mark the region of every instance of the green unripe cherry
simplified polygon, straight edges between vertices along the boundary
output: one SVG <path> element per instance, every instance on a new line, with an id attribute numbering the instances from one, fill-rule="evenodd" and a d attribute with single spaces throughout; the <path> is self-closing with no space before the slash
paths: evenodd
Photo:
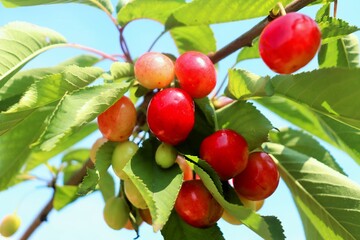
<path id="1" fill-rule="evenodd" d="M 178 154 L 177 150 L 171 145 L 165 143 L 161 143 L 157 149 L 155 155 L 155 159 L 157 164 L 163 168 L 168 168 L 172 166 L 175 162 Z"/>
<path id="2" fill-rule="evenodd" d="M 128 141 L 123 141 L 125 142 L 120 142 L 115 148 L 112 157 L 112 167 L 115 173 L 120 179 L 126 180 L 129 178 L 126 174 L 123 170 L 123 169 L 127 162 L 129 162 L 133 156 L 134 156 L 138 149 L 138 144 L 137 146 L 134 142 Z"/>
<path id="3" fill-rule="evenodd" d="M 5 237 L 9 237 L 13 235 L 18 229 L 20 227 L 21 221 L 20 217 L 15 213 L 14 213 L 6 216 L 5 216 L 0 224 L 0 235 L 4 236 Z"/>
<path id="4" fill-rule="evenodd" d="M 130 210 L 123 197 L 111 197 L 106 201 L 105 206 L 103 212 L 104 219 L 108 226 L 112 228 L 113 229 L 118 230 L 124 227 L 127 222 L 129 218 L 129 214 Z"/>

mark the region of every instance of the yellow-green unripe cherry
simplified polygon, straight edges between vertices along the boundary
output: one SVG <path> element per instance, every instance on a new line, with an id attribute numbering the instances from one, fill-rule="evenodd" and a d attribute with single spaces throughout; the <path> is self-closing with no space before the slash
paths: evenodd
<path id="1" fill-rule="evenodd" d="M 108 226 L 115 230 L 118 230 L 124 227 L 127 222 L 129 218 L 129 213 L 130 211 L 128 206 L 123 197 L 111 197 L 106 201 L 105 206 L 103 212 L 104 219 Z"/>
<path id="2" fill-rule="evenodd" d="M 0 235 L 4 236 L 5 237 L 9 237 L 13 235 L 18 229 L 20 227 L 21 221 L 20 217 L 15 213 L 11 214 L 10 214 L 4 217 L 0 224 Z"/>
<path id="3" fill-rule="evenodd" d="M 147 209 L 148 207 L 143 197 L 140 192 L 130 179 L 124 181 L 124 186 L 125 194 L 130 203 L 137 208 L 142 209 Z"/>
<path id="4" fill-rule="evenodd" d="M 178 154 L 177 150 L 171 145 L 165 143 L 161 143 L 157 149 L 155 155 L 155 160 L 157 164 L 163 168 L 168 168 L 172 166 L 175 162 Z"/>
<path id="5" fill-rule="evenodd" d="M 134 142 L 128 141 L 123 141 L 125 142 L 120 142 L 115 148 L 112 157 L 112 167 L 115 173 L 120 179 L 127 180 L 128 178 L 127 174 L 123 171 L 124 166 L 128 163 L 138 150 L 138 144 L 137 146 Z"/>

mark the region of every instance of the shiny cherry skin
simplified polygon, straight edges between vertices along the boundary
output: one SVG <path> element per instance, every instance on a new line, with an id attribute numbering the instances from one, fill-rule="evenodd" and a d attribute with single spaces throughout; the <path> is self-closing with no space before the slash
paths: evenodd
<path id="1" fill-rule="evenodd" d="M 176 145 L 185 140 L 193 128 L 195 120 L 195 107 L 192 99 L 184 90 L 177 88 L 167 88 L 155 94 L 148 105 L 147 114 L 147 123 L 152 133 L 161 141 L 171 145 Z"/>
<path id="2" fill-rule="evenodd" d="M 185 222 L 194 227 L 201 228 L 206 228 L 211 226 L 215 224 L 221 217 L 224 210 L 222 207 L 213 197 L 202 182 L 201 180 L 190 180 L 184 182 L 178 195 L 177 199 L 175 203 L 175 209 L 178 214 Z"/>
<path id="3" fill-rule="evenodd" d="M 241 135 L 234 131 L 229 129 L 223 129 L 216 132 L 205 138 L 202 142 L 200 146 L 200 158 L 208 162 L 212 168 L 216 171 L 222 181 L 232 178 L 243 171 L 247 165 L 248 157 L 248 145 L 245 139 Z"/>
<path id="4" fill-rule="evenodd" d="M 104 137 L 111 141 L 116 141 L 120 142 L 125 141 L 130 137 L 132 133 L 136 123 L 137 115 L 136 110 L 134 105 L 128 97 L 123 96 L 114 104 L 104 112 L 98 116 L 98 126 L 100 131 Z"/>
<path id="5" fill-rule="evenodd" d="M 321 32 L 316 22 L 312 18 L 300 13 L 289 13 L 274 20 L 268 24 L 260 35 L 259 48 L 260 56 L 269 68 L 278 73 L 283 74 L 291 74 L 304 66 L 311 61 L 319 49 L 321 41 Z"/>
<path id="6" fill-rule="evenodd" d="M 193 98 L 201 98 L 205 97 L 215 88 L 216 82 L 216 71 L 214 65 L 207 55 L 199 52 L 194 51 L 190 51 L 183 54 L 176 60 L 175 65 L 175 73 L 182 89 L 189 93 Z"/>
<path id="7" fill-rule="evenodd" d="M 267 153 L 261 152 L 252 152 L 249 156 L 247 167 L 238 175 L 233 178 L 233 182 L 234 188 L 238 194 L 249 200 L 258 201 L 266 198 L 270 196 L 276 189 L 279 183 L 280 175 L 275 162 L 273 160 Z"/>
<path id="8" fill-rule="evenodd" d="M 163 88 L 169 85 L 173 81 L 175 76 L 174 71 L 174 65 L 172 60 L 164 54 L 156 52 L 147 52 L 140 57 L 136 62 L 134 66 L 134 70 L 135 76 L 141 85 L 148 89 Z"/>

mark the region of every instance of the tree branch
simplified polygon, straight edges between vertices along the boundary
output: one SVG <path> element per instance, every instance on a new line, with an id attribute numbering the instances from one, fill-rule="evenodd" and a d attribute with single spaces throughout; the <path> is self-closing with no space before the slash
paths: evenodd
<path id="1" fill-rule="evenodd" d="M 218 62 L 229 55 L 245 46 L 251 46 L 254 39 L 260 35 L 262 31 L 269 23 L 272 19 L 271 17 L 267 17 L 261 21 L 252 28 L 227 45 L 215 52 L 216 53 L 209 54 L 210 58 L 214 64 Z M 295 12 L 303 8 L 316 0 L 295 0 L 285 7 L 286 12 Z"/>
<path id="2" fill-rule="evenodd" d="M 55 194 L 56 189 L 55 188 L 55 178 L 54 180 L 51 185 L 51 186 L 54 190 L 53 196 L 36 217 L 21 237 L 20 240 L 25 240 L 29 238 L 33 233 L 41 224 L 42 222 L 47 220 L 47 217 L 53 208 L 53 202 Z M 83 166 L 80 170 L 73 175 L 66 184 L 67 185 L 76 185 L 80 184 L 86 173 L 87 168 L 93 168 L 94 166 L 91 160 L 89 159 Z"/>

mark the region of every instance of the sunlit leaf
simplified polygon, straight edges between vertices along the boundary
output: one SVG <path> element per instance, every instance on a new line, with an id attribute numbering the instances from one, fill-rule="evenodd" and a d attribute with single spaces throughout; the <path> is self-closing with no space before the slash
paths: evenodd
<path id="1" fill-rule="evenodd" d="M 182 172 L 177 164 L 173 165 L 172 168 L 164 169 L 157 165 L 154 159 L 157 147 L 160 143 L 153 139 L 145 141 L 134 156 L 123 169 L 140 192 L 149 208 L 152 218 L 154 232 L 162 229 L 166 222 L 167 222 L 172 210 L 183 180 Z"/>
<path id="2" fill-rule="evenodd" d="M 78 195 L 77 194 L 77 186 L 56 186 L 56 190 L 55 192 L 53 204 L 55 209 L 59 211 L 60 210 L 77 199 Z"/>
<path id="3" fill-rule="evenodd" d="M 303 129 L 347 153 L 360 165 L 360 145 L 357 143 L 360 142 L 360 130 L 349 126 L 326 116 L 313 111 L 305 106 L 285 98 L 273 96 L 274 97 L 259 99 L 256 101 L 280 116 Z M 274 126 L 280 129 L 281 126 Z"/>
<path id="4" fill-rule="evenodd" d="M 124 82 L 111 84 L 94 86 L 81 89 L 70 94 L 66 94 L 60 102 L 49 120 L 47 128 L 37 142 L 41 150 L 51 150 L 56 147 L 59 142 L 64 140 L 80 129 L 86 124 L 92 121 L 101 113 L 116 102 L 127 91 L 131 84 L 131 82 L 123 81 Z"/>
<path id="5" fill-rule="evenodd" d="M 318 54 L 318 61 L 321 68 L 339 67 L 354 68 L 359 67 L 359 41 L 356 35 L 351 34 L 341 38 L 327 43 L 322 45 Z"/>
<path id="6" fill-rule="evenodd" d="M 1 1 L 5 7 L 14 7 L 27 6 L 42 5 L 51 4 L 72 3 L 79 3 L 88 5 L 100 8 L 101 9 L 105 8 L 107 11 L 111 12 L 113 11 L 113 7 L 110 0 L 1 0 Z"/>
<path id="7" fill-rule="evenodd" d="M 66 41 L 64 37 L 52 30 L 24 22 L 12 22 L 0 28 L 0 88 L 17 72 L 29 61 L 41 53 L 52 48 L 63 46 Z"/>
<path id="8" fill-rule="evenodd" d="M 209 26 L 191 26 L 187 27 L 180 27 L 170 30 L 170 33 L 174 40 L 180 54 L 189 51 L 196 51 L 201 52 L 207 54 L 216 51 L 216 42 L 214 34 Z"/>
<path id="9" fill-rule="evenodd" d="M 266 151 L 273 155 L 279 161 L 279 168 L 282 177 L 290 189 L 293 195 L 298 208 L 302 217 L 306 216 L 306 220 L 316 228 L 317 235 L 320 235 L 322 239 L 359 239 L 360 235 L 360 227 L 358 219 L 360 219 L 360 186 L 352 181 L 348 178 L 313 158 L 290 149 L 279 144 L 269 143 L 262 145 Z M 307 239 L 314 239 L 313 235 L 307 235 Z"/>
<path id="10" fill-rule="evenodd" d="M 360 102 L 358 97 L 360 94 L 360 82 L 358 77 L 360 74 L 360 68 L 347 69 L 339 68 L 328 68 L 292 75 L 278 75 L 271 79 L 272 84 L 276 95 L 287 98 L 301 104 L 305 105 L 314 111 L 334 119 L 357 129 L 360 129 L 360 112 L 355 110 L 360 108 Z"/>

